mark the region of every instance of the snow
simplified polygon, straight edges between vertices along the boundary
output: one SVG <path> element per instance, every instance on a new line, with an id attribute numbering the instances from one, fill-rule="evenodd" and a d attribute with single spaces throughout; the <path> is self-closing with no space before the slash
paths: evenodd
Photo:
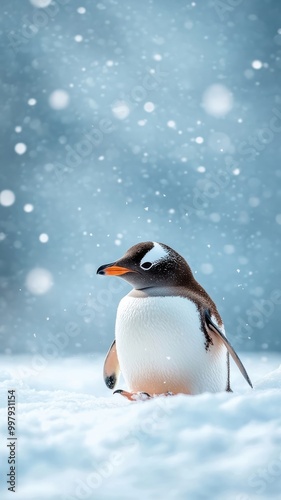
<path id="1" fill-rule="evenodd" d="M 26 204 L 25 204 L 23 208 L 26 213 L 29 213 L 33 211 L 34 210 L 34 206 L 32 204 L 28 203 Z"/>
<path id="2" fill-rule="evenodd" d="M 48 242 L 49 238 L 49 236 L 45 233 L 41 233 L 39 236 L 39 240 L 41 243 L 45 243 Z"/>
<path id="3" fill-rule="evenodd" d="M 0 204 L 3 206 L 8 207 L 14 204 L 15 200 L 15 195 L 13 191 L 6 189 L 1 192 L 0 193 Z"/>
<path id="4" fill-rule="evenodd" d="M 30 98 L 28 101 L 28 105 L 33 106 L 35 106 L 37 102 L 37 100 L 33 98 Z"/>
<path id="5" fill-rule="evenodd" d="M 78 13 L 81 14 L 85 14 L 86 13 L 86 9 L 83 7 L 79 7 L 77 10 Z"/>
<path id="6" fill-rule="evenodd" d="M 167 122 L 167 126 L 170 128 L 171 128 L 175 129 L 176 127 L 176 122 L 174 120 L 170 120 Z"/>
<path id="7" fill-rule="evenodd" d="M 213 84 L 206 89 L 203 95 L 203 100 L 202 104 L 205 111 L 208 114 L 215 117 L 223 117 L 230 112 L 233 106 L 233 98 L 232 94 L 229 89 L 225 86 L 220 84 Z"/>
<path id="8" fill-rule="evenodd" d="M 66 91 L 61 89 L 57 89 L 50 94 L 49 99 L 49 104 L 52 109 L 57 110 L 61 110 L 66 108 L 69 104 L 69 99 L 70 101 L 69 95 Z"/>
<path id="9" fill-rule="evenodd" d="M 252 63 L 252 67 L 257 70 L 261 69 L 263 65 L 263 63 L 262 62 L 258 60 L 254 60 Z"/>
<path id="10" fill-rule="evenodd" d="M 44 294 L 49 291 L 53 284 L 53 278 L 51 273 L 46 269 L 38 267 L 34 268 L 27 274 L 25 284 L 28 291 L 35 295 L 40 295 Z M 49 241 L 45 239 L 44 242 Z"/>
<path id="11" fill-rule="evenodd" d="M 16 499 L 23 500 L 124 499 L 152 499 L 157 498 L 174 499 L 259 500 L 280 498 L 281 454 L 281 419 L 280 415 L 281 373 L 280 359 L 275 355 L 262 356 L 245 353 L 242 358 L 254 382 L 254 390 L 249 389 L 239 373 L 234 372 L 233 393 L 205 394 L 191 397 L 182 395 L 132 403 L 107 390 L 102 379 L 102 357 L 87 356 L 49 361 L 47 367 L 41 371 L 32 368 L 32 358 L 24 356 L 1 359 L 0 383 L 1 405 L 0 411 L 1 435 L 7 436 L 7 390 L 12 388 L 17 390 L 17 463 L 18 481 Z M 7 467 L 7 448 L 0 446 L 1 467 Z M 1 480 L 0 493 L 2 499 L 9 498 L 5 483 Z M 121 381 L 117 387 L 125 388 Z"/>
<path id="12" fill-rule="evenodd" d="M 204 166 L 199 166 L 197 169 L 198 172 L 201 173 L 205 173 L 206 169 Z"/>
<path id="13" fill-rule="evenodd" d="M 14 150 L 15 148 L 15 152 L 19 155 L 23 155 L 26 151 L 27 149 L 26 144 L 20 142 L 16 144 Z M 22 131 L 20 127 L 16 127 L 18 128 L 18 132 Z"/>
<path id="14" fill-rule="evenodd" d="M 44 8 L 48 7 L 51 3 L 52 0 L 30 0 L 31 4 L 35 7 L 40 8 Z"/>
<path id="15" fill-rule="evenodd" d="M 150 102 L 146 102 L 144 105 L 144 110 L 148 113 L 150 113 L 154 111 L 155 110 L 155 106 L 154 103 Z"/>
<path id="16" fill-rule="evenodd" d="M 115 117 L 120 120 L 124 120 L 125 119 L 129 116 L 130 112 L 130 109 L 127 103 L 123 101 L 119 101 L 115 103 L 114 103 L 112 107 L 112 112 Z"/>

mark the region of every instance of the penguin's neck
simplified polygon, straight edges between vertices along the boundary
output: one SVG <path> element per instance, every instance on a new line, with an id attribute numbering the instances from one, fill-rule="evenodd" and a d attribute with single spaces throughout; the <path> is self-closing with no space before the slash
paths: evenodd
<path id="1" fill-rule="evenodd" d="M 156 297 L 159 296 L 186 296 L 188 289 L 183 289 L 183 287 L 171 286 L 155 286 L 151 287 L 145 287 L 138 289 L 135 288 L 129 292 L 128 296 L 136 298 Z"/>
<path id="2" fill-rule="evenodd" d="M 208 294 L 204 289 L 198 282 L 194 280 L 196 286 L 189 287 L 179 286 L 167 286 L 147 287 L 140 289 L 134 289 L 129 292 L 128 297 L 138 298 L 142 299 L 152 297 L 159 297 L 176 296 L 185 298 L 190 300 L 196 304 L 199 310 L 207 309 L 210 310 L 220 325 L 222 324 L 222 320 L 218 311 L 215 304 Z"/>

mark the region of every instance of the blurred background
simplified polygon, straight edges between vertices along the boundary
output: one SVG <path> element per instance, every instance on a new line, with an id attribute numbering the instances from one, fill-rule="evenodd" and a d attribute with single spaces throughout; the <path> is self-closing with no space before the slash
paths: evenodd
<path id="1" fill-rule="evenodd" d="M 239 351 L 280 351 L 281 278 L 280 274 L 281 190 L 280 182 L 281 116 L 281 36 L 280 5 L 273 0 L 251 2 L 209 1 L 162 1 L 23 0 L 16 2 L 1 0 L 1 85 L 0 264 L 0 335 L 2 352 L 7 354 L 34 353 L 51 356 L 56 344 L 60 355 L 106 352 L 113 338 L 116 309 L 119 301 L 131 288 L 120 279 L 95 276 L 97 267 L 121 257 L 128 248 L 139 241 L 154 240 L 170 245 L 187 259 L 198 280 L 215 300 L 224 320 L 229 338 Z"/>

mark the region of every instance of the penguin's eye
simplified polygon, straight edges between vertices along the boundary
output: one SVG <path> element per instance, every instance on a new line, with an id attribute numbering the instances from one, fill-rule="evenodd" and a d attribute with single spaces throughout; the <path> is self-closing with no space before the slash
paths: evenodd
<path id="1" fill-rule="evenodd" d="M 145 270 L 147 270 L 151 268 L 152 267 L 152 263 L 150 262 L 144 262 L 140 267 Z"/>

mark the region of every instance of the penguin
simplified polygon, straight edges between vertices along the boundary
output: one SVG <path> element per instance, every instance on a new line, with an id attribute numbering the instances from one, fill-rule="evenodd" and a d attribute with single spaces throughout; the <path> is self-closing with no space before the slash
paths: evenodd
<path id="1" fill-rule="evenodd" d="M 232 391 L 230 383 L 230 365 L 229 354 L 233 358 L 248 384 L 253 387 L 245 368 L 226 336 L 223 322 L 215 304 L 203 287 L 196 281 L 190 267 L 184 258 L 169 246 L 156 242 L 142 242 L 133 246 L 119 259 L 112 263 L 100 266 L 97 271 L 98 275 L 117 276 L 126 280 L 134 288 L 120 301 L 117 311 L 115 330 L 115 338 L 106 356 L 104 364 L 104 379 L 108 389 L 114 389 L 121 371 L 129 391 L 119 389 L 115 391 L 130 400 L 144 399 L 162 395 L 173 395 L 181 393 L 191 395 L 207 392 Z"/>

